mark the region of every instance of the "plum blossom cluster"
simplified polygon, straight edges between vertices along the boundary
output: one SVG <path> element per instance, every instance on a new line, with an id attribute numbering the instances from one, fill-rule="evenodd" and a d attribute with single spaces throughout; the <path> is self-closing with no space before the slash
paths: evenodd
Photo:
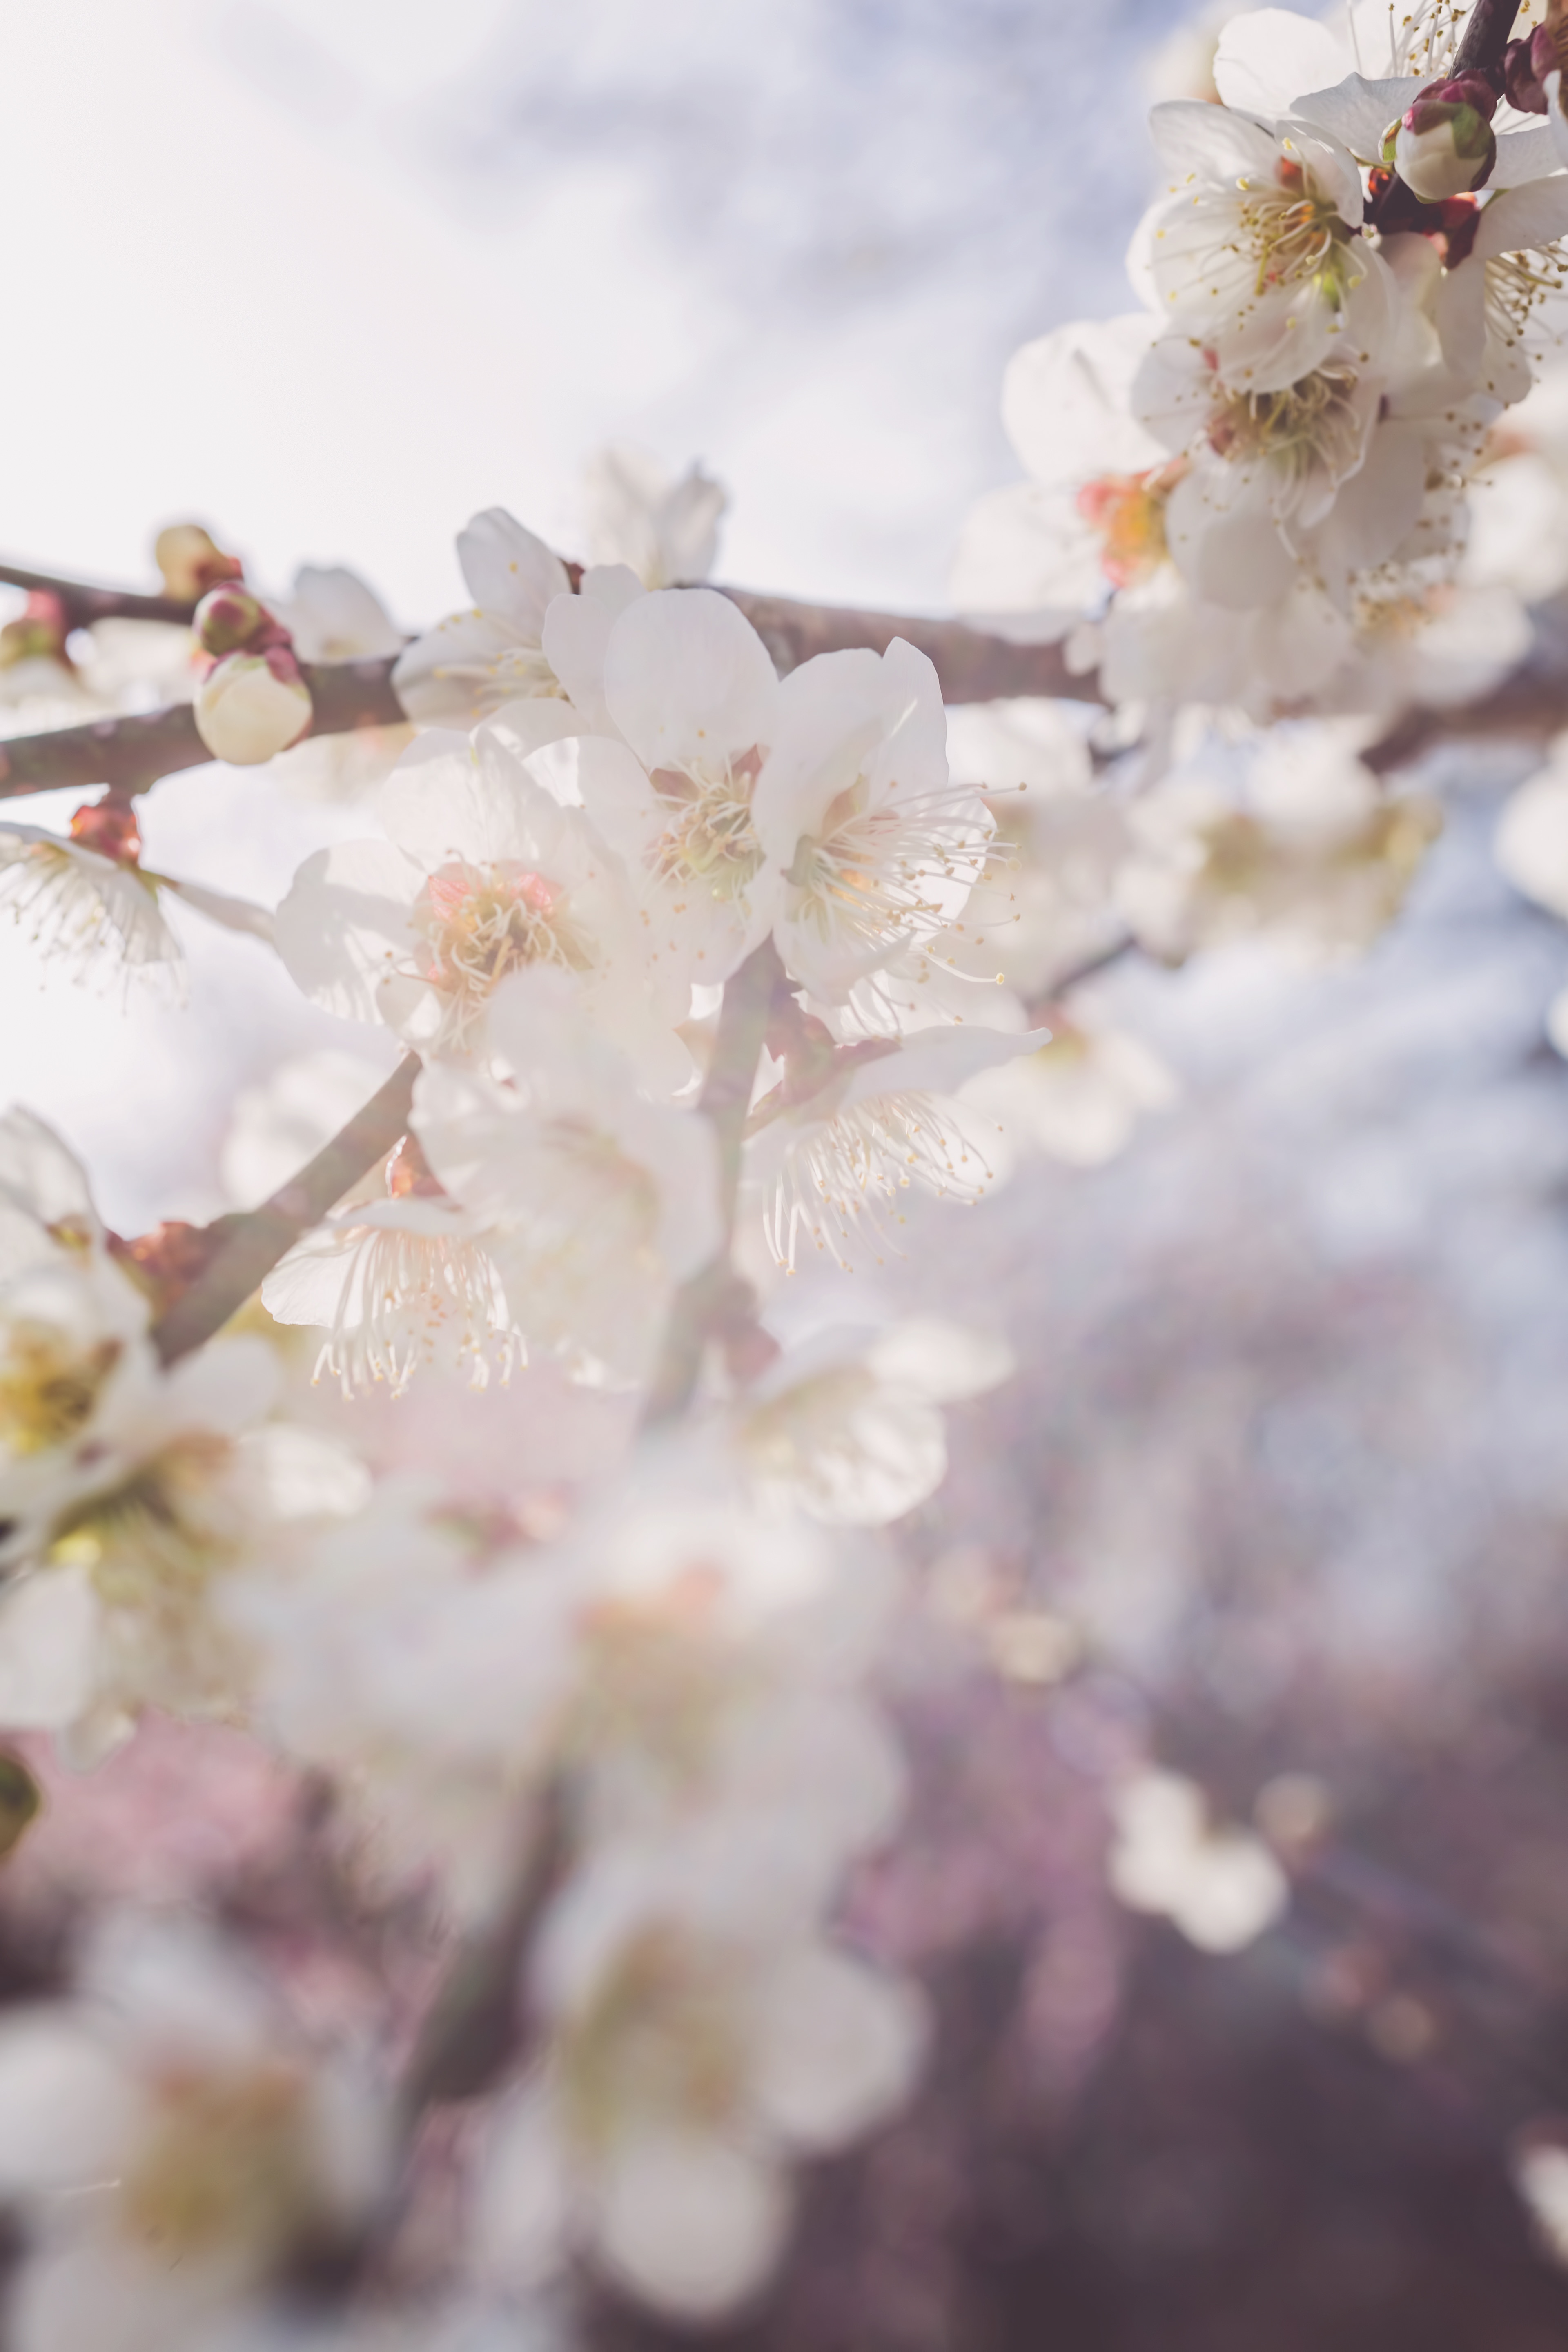
<path id="1" fill-rule="evenodd" d="M 6 2326 L 22 2352 L 349 2342 L 563 2342 L 583 2279 L 680 2326 L 743 2315 L 784 2259 L 807 2167 L 876 2131 L 912 2094 L 931 2030 L 923 1995 L 858 1929 L 854 1894 L 899 1828 L 906 1780 L 889 1695 L 932 1635 L 894 1528 L 942 1485 L 949 1413 L 1008 1380 L 1005 1313 L 980 1297 L 972 1327 L 890 1310 L 888 1269 L 959 1237 L 972 1208 L 1032 1149 L 1083 1171 L 1116 1155 L 1178 1086 L 1092 978 L 1131 949 L 1163 965 L 1267 941 L 1310 962 L 1363 951 L 1394 918 L 1441 824 L 1434 797 L 1387 787 L 1379 743 L 1402 712 L 1481 695 L 1527 648 L 1526 603 L 1563 587 L 1568 438 L 1539 364 L 1557 327 L 1568 205 L 1559 18 L 1351 4 L 1343 30 L 1265 8 L 1219 36 L 1215 104 L 1176 98 L 1153 114 L 1163 186 L 1133 239 L 1134 312 L 1030 343 L 1007 371 L 1004 415 L 1028 478 L 970 518 L 954 577 L 958 605 L 1057 688 L 948 712 L 931 624 L 800 657 L 741 596 L 710 586 L 724 492 L 626 447 L 595 461 L 581 565 L 493 507 L 458 536 L 468 607 L 411 634 L 353 572 L 310 565 L 275 594 L 193 525 L 159 541 L 170 620 L 73 621 L 68 593 L 34 589 L 0 636 L 6 723 L 86 720 L 114 751 L 150 709 L 178 758 L 260 769 L 303 803 L 341 802 L 275 908 L 148 866 L 135 760 L 58 827 L 0 823 L 0 903 L 77 977 L 180 976 L 182 904 L 248 940 L 337 1042 L 246 1091 L 226 1151 L 244 1207 L 208 1227 L 115 1234 L 67 1144 L 26 1108 L 0 1117 L 0 1733 L 55 1768 L 108 1775 L 161 1723 L 243 1738 L 321 1822 L 339 1906 L 384 1941 L 314 1968 L 289 1918 L 265 1958 L 238 1925 L 102 1905 L 79 1937 L 69 1990 L 0 2016 L 0 2196 L 17 2245 Z M 1131 1761 L 1109 1802 L 1109 1885 L 1209 1950 L 1234 1950 L 1285 1916 L 1289 1879 L 1259 1840 L 1214 1824 L 1197 1787 Z M 1522 887 L 1568 915 L 1563 747 L 1507 815 L 1500 854 Z M 1071 1629 L 1021 1611 L 992 1646 L 1015 1681 L 1046 1684 L 1078 1653 Z M 381 1965 L 413 1919 L 419 1960 Z"/>

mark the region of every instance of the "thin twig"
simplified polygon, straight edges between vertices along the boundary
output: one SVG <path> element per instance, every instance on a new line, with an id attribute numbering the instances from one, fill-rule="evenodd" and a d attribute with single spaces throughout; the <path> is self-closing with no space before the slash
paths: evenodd
<path id="1" fill-rule="evenodd" d="M 374 1096 L 310 1161 L 257 1210 L 218 1219 L 207 1231 L 217 1244 L 203 1273 L 178 1297 L 153 1328 L 153 1338 L 162 1360 L 171 1363 L 205 1342 L 252 1296 L 260 1283 L 302 1234 L 320 1223 L 349 1188 L 395 1147 L 406 1130 L 419 1057 L 409 1054 Z"/>
<path id="2" fill-rule="evenodd" d="M 726 984 L 713 1054 L 698 1108 L 712 1123 L 718 1146 L 723 1244 L 712 1262 L 681 1286 L 671 1306 L 660 1358 L 649 1388 L 643 1420 L 652 1426 L 682 1412 L 696 1385 L 705 1338 L 728 1317 L 752 1305 L 751 1294 L 730 1265 L 730 1248 L 738 1202 L 746 1122 L 755 1075 L 777 992 L 789 983 L 771 937 L 747 959 Z"/>
<path id="3" fill-rule="evenodd" d="M 121 618 L 177 625 L 189 623 L 195 608 L 192 603 L 168 596 L 100 586 L 13 564 L 0 563 L 0 583 L 33 593 L 44 592 L 55 597 L 63 609 L 68 628 L 83 627 L 103 619 Z"/>

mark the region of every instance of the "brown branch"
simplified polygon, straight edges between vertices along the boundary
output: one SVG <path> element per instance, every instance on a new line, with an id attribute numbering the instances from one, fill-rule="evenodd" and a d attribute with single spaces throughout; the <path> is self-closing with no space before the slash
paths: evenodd
<path id="1" fill-rule="evenodd" d="M 1020 645 L 984 634 L 961 622 L 813 604 L 734 589 L 724 589 L 762 636 L 781 672 L 786 673 L 818 653 L 863 647 L 881 653 L 895 637 L 901 637 L 930 656 L 941 677 L 944 702 L 952 704 L 1034 696 L 1099 702 L 1102 698 L 1096 674 L 1070 672 L 1061 645 Z"/>
<path id="2" fill-rule="evenodd" d="M 1568 675 L 1530 659 L 1502 681 L 1490 694 L 1467 705 L 1439 710 L 1419 705 L 1405 710 L 1382 738 L 1361 756 L 1364 763 L 1381 775 L 1411 764 L 1430 750 L 1445 743 L 1500 737 L 1543 741 L 1568 725 Z"/>
<path id="3" fill-rule="evenodd" d="M 398 1144 L 406 1129 L 419 1059 L 409 1054 L 377 1093 L 310 1162 L 257 1210 L 221 1218 L 205 1230 L 216 1244 L 202 1274 L 184 1289 L 153 1328 L 153 1339 L 163 1363 L 170 1363 L 200 1346 L 228 1321 L 299 1238 L 321 1222 L 345 1192 Z"/>
<path id="4" fill-rule="evenodd" d="M 32 592 L 44 592 L 55 597 L 63 608 L 68 628 L 82 627 L 102 619 L 120 618 L 179 625 L 189 623 L 195 611 L 194 604 L 168 596 L 102 587 L 12 564 L 0 563 L 0 583 Z"/>
<path id="5" fill-rule="evenodd" d="M 214 756 L 198 735 L 191 705 L 182 704 L 144 715 L 105 719 L 0 742 L 0 799 L 68 786 L 110 785 L 124 791 L 140 791 L 164 776 L 210 761 Z M 329 665 L 301 665 L 315 713 L 307 738 L 346 732 L 361 728 L 405 724 L 407 719 L 391 687 L 392 658 Z"/>

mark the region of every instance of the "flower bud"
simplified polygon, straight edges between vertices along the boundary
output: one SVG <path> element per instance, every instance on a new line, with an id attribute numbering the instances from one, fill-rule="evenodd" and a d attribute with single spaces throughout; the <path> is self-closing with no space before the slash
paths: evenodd
<path id="1" fill-rule="evenodd" d="M 1494 168 L 1497 149 L 1489 120 L 1498 100 L 1483 75 L 1468 73 L 1423 90 L 1384 139 L 1384 160 L 1393 163 L 1401 178 L 1421 202 L 1436 204 L 1482 186 Z"/>
<path id="2" fill-rule="evenodd" d="M 216 663 L 199 689 L 195 703 L 195 722 L 202 740 L 215 757 L 235 765 L 261 764 L 297 741 L 308 729 L 312 716 L 312 701 L 292 653 L 276 646 L 260 654 L 232 653 Z"/>
<path id="3" fill-rule="evenodd" d="M 69 836 L 79 844 L 116 863 L 136 866 L 142 848 L 135 808 L 130 800 L 111 791 L 98 802 L 80 805 L 74 813 L 69 823 Z"/>
<path id="4" fill-rule="evenodd" d="M 195 615 L 195 626 L 200 645 L 207 652 L 218 656 L 237 650 L 249 643 L 268 617 L 258 599 L 241 584 L 214 588 L 201 599 Z"/>
<path id="5" fill-rule="evenodd" d="M 50 591 L 36 591 L 28 593 L 22 615 L 0 627 L 0 667 L 9 667 L 26 660 L 50 660 L 70 667 L 66 643 L 68 633 L 64 606 L 59 598 Z"/>
<path id="6" fill-rule="evenodd" d="M 168 596 L 193 603 L 216 584 L 242 576 L 241 560 L 223 552 L 202 525 L 186 522 L 170 525 L 159 533 L 153 551 Z"/>

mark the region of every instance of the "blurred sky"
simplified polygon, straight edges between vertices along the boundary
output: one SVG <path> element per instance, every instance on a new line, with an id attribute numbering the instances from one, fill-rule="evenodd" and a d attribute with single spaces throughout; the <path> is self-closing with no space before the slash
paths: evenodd
<path id="1" fill-rule="evenodd" d="M 1120 258 L 1150 180 L 1139 58 L 1172 18 L 1145 0 L 82 0 L 50 9 L 0 0 L 9 105 L 0 169 L 10 207 L 0 548 L 17 560 L 132 583 L 146 577 L 155 527 L 178 515 L 206 519 L 263 583 L 285 584 L 300 560 L 353 562 L 411 626 L 464 601 L 451 542 L 471 511 L 498 501 L 571 550 L 583 460 L 608 436 L 638 438 L 676 464 L 699 456 L 731 486 L 723 577 L 827 599 L 940 608 L 956 527 L 971 497 L 1016 471 L 995 419 L 1001 369 L 1016 343 L 1070 315 L 1126 306 Z M 0 924 L 0 1099 L 29 1102 L 89 1157 L 108 1215 L 132 1230 L 160 1215 L 214 1213 L 216 1150 L 234 1091 L 291 1050 L 346 1043 L 385 1056 L 387 1041 L 315 1014 L 261 950 L 189 919 L 191 1009 L 95 1000 L 44 974 L 32 950 Z M 368 829 L 361 813 L 282 808 L 268 777 L 205 769 L 162 785 L 145 806 L 148 862 L 271 903 L 317 841 Z M 76 795 L 26 812 L 63 823 Z"/>

